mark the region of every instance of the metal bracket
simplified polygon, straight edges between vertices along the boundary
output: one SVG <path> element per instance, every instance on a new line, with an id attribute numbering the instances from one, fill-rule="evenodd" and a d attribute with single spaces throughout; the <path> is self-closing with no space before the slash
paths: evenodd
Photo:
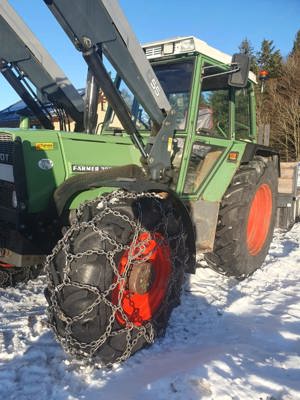
<path id="1" fill-rule="evenodd" d="M 171 109 L 164 121 L 159 131 L 155 137 L 150 137 L 149 141 L 147 146 L 151 147 L 149 154 L 148 162 L 152 180 L 158 181 L 161 177 L 162 172 L 167 169 L 171 168 L 171 154 L 173 147 L 173 138 L 175 130 L 176 120 L 176 114 L 175 110 Z"/>
<path id="2" fill-rule="evenodd" d="M 148 157 L 147 156 L 144 147 L 143 141 L 132 120 L 131 119 L 130 113 L 126 104 L 122 97 L 119 93 L 111 79 L 111 78 L 102 62 L 101 55 L 101 49 L 96 49 L 94 45 L 92 48 L 82 53 L 85 60 L 94 76 L 96 81 L 99 85 L 103 91 L 108 101 L 111 105 L 122 124 L 127 133 L 131 136 L 133 142 L 137 146 L 141 153 L 144 158 Z"/>

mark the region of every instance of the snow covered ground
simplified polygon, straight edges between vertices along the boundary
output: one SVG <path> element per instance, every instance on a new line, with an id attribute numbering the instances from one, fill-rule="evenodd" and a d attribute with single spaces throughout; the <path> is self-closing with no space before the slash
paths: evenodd
<path id="1" fill-rule="evenodd" d="M 195 276 L 188 277 L 181 305 L 173 312 L 167 335 L 150 348 L 141 351 L 122 365 L 117 365 L 111 370 L 101 370 L 79 365 L 66 357 L 64 353 L 45 324 L 45 302 L 43 294 L 44 277 L 19 289 L 0 290 L 0 399 L 11 400 L 69 400 L 73 399 L 88 400 L 127 400 L 131 399 L 156 400 L 237 399 L 266 400 L 296 400 L 300 398 L 300 223 L 285 235 L 277 233 L 264 266 L 251 277 L 242 282 L 220 276 L 201 265 Z"/>

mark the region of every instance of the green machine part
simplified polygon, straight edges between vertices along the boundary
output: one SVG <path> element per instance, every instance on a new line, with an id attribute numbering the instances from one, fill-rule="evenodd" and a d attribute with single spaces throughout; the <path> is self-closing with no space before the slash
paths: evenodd
<path id="1" fill-rule="evenodd" d="M 61 132 L 53 132 L 36 130 L 32 131 L 19 130 L 19 131 L 11 131 L 19 140 L 22 144 L 23 159 L 25 176 L 26 177 L 27 199 L 26 209 L 30 213 L 39 213 L 47 208 L 55 190 L 65 181 L 73 175 L 87 172 L 104 170 L 114 166 L 119 166 L 129 164 L 135 164 L 139 165 L 140 154 L 128 137 L 110 136 L 101 136 L 82 134 L 73 134 Z M 72 205 L 72 208 L 77 206 L 81 201 L 88 199 L 95 195 L 94 191 L 89 191 L 84 195 L 81 194 L 77 202 Z"/>
<path id="2" fill-rule="evenodd" d="M 59 132 L 19 130 L 12 133 L 21 140 L 28 201 L 27 208 L 28 213 L 37 213 L 46 209 L 55 190 L 65 181 L 74 175 L 107 170 L 113 167 L 131 164 L 141 166 L 140 154 L 128 137 L 101 135 L 74 134 Z M 209 145 L 217 146 L 224 149 L 222 156 L 214 166 L 201 186 L 192 193 L 184 193 L 184 181 L 183 174 L 187 173 L 188 161 L 183 160 L 186 170 L 181 167 L 180 176 L 175 191 L 184 199 L 193 201 L 201 198 L 208 201 L 220 201 L 238 166 L 247 143 L 222 139 L 202 138 L 197 137 L 197 140 Z M 91 199 L 104 191 L 100 188 L 86 191 L 72 201 L 71 208 L 76 208 L 82 201 Z M 230 152 L 238 152 L 238 157 L 234 163 L 227 158 Z M 191 152 L 186 147 L 185 152 Z M 218 173 L 221 169 L 222 174 Z"/>
<path id="3" fill-rule="evenodd" d="M 116 134 L 104 127 L 102 133 L 97 135 L 40 130 L 27 130 L 22 123 L 20 131 L 10 131 L 14 138 L 18 137 L 22 145 L 23 158 L 27 192 L 27 201 L 26 208 L 29 213 L 39 213 L 47 208 L 55 190 L 64 182 L 74 175 L 83 175 L 84 173 L 102 171 L 115 167 L 132 164 L 142 167 L 140 153 L 126 134 Z M 183 131 L 175 132 L 173 143 L 178 139 L 184 141 L 181 160 L 178 166 L 178 175 L 170 186 L 183 201 L 193 202 L 200 199 L 209 202 L 220 202 L 236 171 L 242 159 L 247 143 L 255 143 L 255 102 L 253 93 L 252 82 L 248 84 L 249 90 L 251 123 L 249 137 L 243 140 L 235 140 L 235 101 L 234 96 L 235 88 L 231 88 L 231 92 L 228 111 L 230 124 L 226 137 L 200 134 L 196 132 L 197 115 L 199 108 L 199 100 L 202 83 L 202 74 L 204 63 L 210 63 L 227 71 L 228 66 L 200 54 L 192 54 L 181 59 L 193 61 L 193 72 L 186 127 Z M 187 183 L 194 146 L 202 146 L 218 150 L 218 157 L 206 167 L 206 172 L 197 186 L 188 187 Z M 100 187 L 84 191 L 75 196 L 69 205 L 70 209 L 77 208 L 83 201 L 88 200 L 108 190 Z M 149 130 L 143 130 L 142 135 L 146 141 L 150 134 Z M 236 154 L 234 160 L 230 158 L 230 154 Z M 180 62 L 181 58 L 177 58 L 175 62 Z M 161 64 L 161 60 L 153 65 Z"/>

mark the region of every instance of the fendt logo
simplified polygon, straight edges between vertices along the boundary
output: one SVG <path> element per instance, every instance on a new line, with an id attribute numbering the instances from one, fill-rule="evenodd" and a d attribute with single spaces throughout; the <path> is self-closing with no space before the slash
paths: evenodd
<path id="1" fill-rule="evenodd" d="M 11 161 L 9 159 L 9 154 L 4 153 L 0 153 L 0 162 L 7 162 Z"/>

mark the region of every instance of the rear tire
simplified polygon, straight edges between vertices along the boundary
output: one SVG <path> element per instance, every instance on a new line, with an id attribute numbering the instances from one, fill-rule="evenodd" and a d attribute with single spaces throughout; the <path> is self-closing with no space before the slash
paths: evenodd
<path id="1" fill-rule="evenodd" d="M 48 315 L 57 337 L 67 352 L 82 358 L 90 358 L 95 357 L 97 362 L 107 365 L 124 360 L 141 348 L 153 342 L 155 338 L 164 334 L 172 309 L 179 304 L 184 271 L 185 249 L 185 235 L 180 217 L 177 213 L 170 198 L 166 198 L 156 194 L 134 194 L 120 191 L 87 203 L 79 210 L 77 223 L 73 224 L 56 247 L 46 263 L 49 274 L 49 284 L 45 294 L 49 304 Z M 145 267 L 145 273 L 140 274 L 141 265 Z"/>
<path id="2" fill-rule="evenodd" d="M 213 252 L 205 254 L 205 258 L 209 266 L 216 271 L 225 275 L 242 279 L 248 276 L 261 266 L 268 252 L 270 244 L 272 240 L 275 222 L 277 203 L 278 177 L 277 165 L 271 158 L 256 157 L 253 161 L 246 165 L 242 165 L 235 175 L 221 202 Z"/>

